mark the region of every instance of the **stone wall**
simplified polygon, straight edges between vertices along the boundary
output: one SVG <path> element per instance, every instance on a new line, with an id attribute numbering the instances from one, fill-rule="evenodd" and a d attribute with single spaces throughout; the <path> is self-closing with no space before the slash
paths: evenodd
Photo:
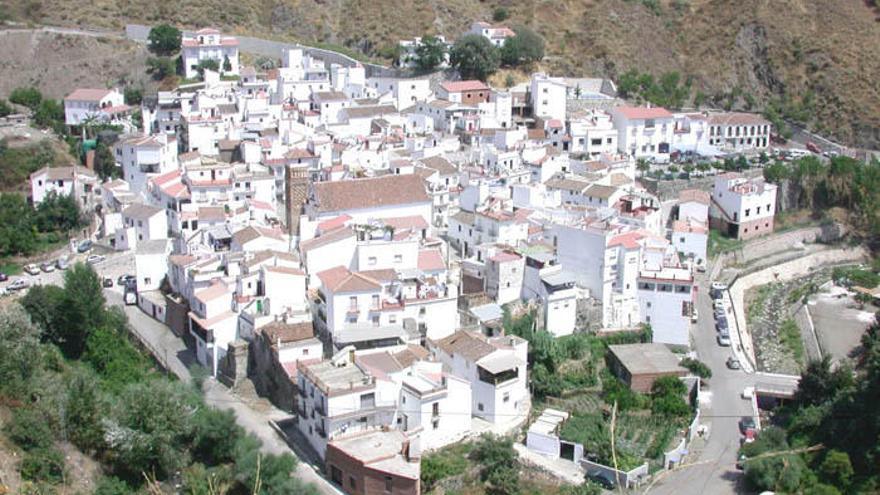
<path id="1" fill-rule="evenodd" d="M 689 179 L 659 180 L 654 178 L 644 177 L 639 179 L 646 189 L 657 196 L 662 201 L 678 199 L 680 191 L 690 189 L 698 189 L 707 191 L 711 191 L 714 185 L 715 177 L 714 176 L 696 177 Z M 761 169 L 750 169 L 743 172 L 744 176 L 749 178 L 762 176 L 763 172 Z"/>
<path id="2" fill-rule="evenodd" d="M 260 332 L 255 338 L 250 348 L 248 359 L 248 375 L 252 381 L 258 394 L 269 399 L 276 407 L 289 412 L 294 411 L 296 399 L 296 388 L 292 380 L 288 377 L 287 373 L 278 361 L 277 355 L 271 345 Z"/>

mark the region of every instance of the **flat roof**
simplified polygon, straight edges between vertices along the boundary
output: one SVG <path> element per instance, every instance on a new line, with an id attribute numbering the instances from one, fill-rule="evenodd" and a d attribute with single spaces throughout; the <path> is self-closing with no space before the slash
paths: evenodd
<path id="1" fill-rule="evenodd" d="M 641 343 L 635 344 L 609 345 L 609 349 L 621 363 L 632 375 L 645 374 L 672 373 L 687 371 L 679 363 L 678 357 L 670 351 L 666 345 L 658 343 Z"/>

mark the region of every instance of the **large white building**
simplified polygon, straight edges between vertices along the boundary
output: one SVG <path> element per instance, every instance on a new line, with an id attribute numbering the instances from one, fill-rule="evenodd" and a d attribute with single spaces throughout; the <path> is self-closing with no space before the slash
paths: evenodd
<path id="1" fill-rule="evenodd" d="M 124 102 L 124 95 L 117 89 L 101 89 L 79 88 L 64 97 L 65 123 L 70 126 L 83 124 L 91 120 L 95 123 L 121 123 L 127 115 L 130 109 Z"/>
<path id="2" fill-rule="evenodd" d="M 663 163 L 669 161 L 675 126 L 673 115 L 667 110 L 661 107 L 638 107 L 620 106 L 612 109 L 611 113 L 618 136 L 617 142 L 619 151 L 635 158 L 643 158 Z"/>
<path id="3" fill-rule="evenodd" d="M 480 334 L 464 331 L 460 331 L 436 341 L 428 341 L 428 348 L 451 374 L 470 382 L 472 391 L 472 407 L 473 415 L 497 425 L 522 422 L 528 415 L 531 405 L 527 382 L 527 364 L 528 342 L 515 336 L 486 337 Z"/>
<path id="4" fill-rule="evenodd" d="M 218 30 L 211 28 L 204 28 L 192 34 L 185 34 L 181 41 L 184 72 L 186 78 L 191 79 L 200 76 L 198 68 L 201 62 L 207 60 L 216 60 L 221 73 L 229 75 L 239 75 L 239 58 L 238 41 L 236 37 L 222 35 Z M 228 69 L 224 68 L 228 61 Z"/>
<path id="5" fill-rule="evenodd" d="M 766 182 L 761 178 L 750 179 L 735 173 L 726 173 L 716 177 L 712 193 L 712 206 L 710 210 L 710 222 L 727 236 L 738 239 L 747 239 L 772 233 L 774 225 L 777 186 Z"/>
<path id="6" fill-rule="evenodd" d="M 532 112 L 534 116 L 547 120 L 554 119 L 564 122 L 566 119 L 567 91 L 567 87 L 563 78 L 551 77 L 543 73 L 536 73 L 532 75 L 529 90 L 529 97 L 532 108 Z"/>
<path id="7" fill-rule="evenodd" d="M 154 135 L 143 135 L 131 136 L 122 139 L 115 144 L 115 155 L 117 164 L 121 167 L 124 180 L 128 183 L 131 192 L 138 194 L 146 190 L 147 180 L 151 177 L 171 172 L 178 169 L 178 157 L 177 140 L 173 135 L 162 133 Z"/>

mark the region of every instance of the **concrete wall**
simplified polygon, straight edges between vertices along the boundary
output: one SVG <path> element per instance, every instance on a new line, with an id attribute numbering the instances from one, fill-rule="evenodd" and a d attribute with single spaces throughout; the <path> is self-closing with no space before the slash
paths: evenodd
<path id="1" fill-rule="evenodd" d="M 640 466 L 628 472 L 616 470 L 612 467 L 582 459 L 581 466 L 585 469 L 586 473 L 592 473 L 597 471 L 607 475 L 612 479 L 619 480 L 619 486 L 631 487 L 636 486 L 645 478 L 649 475 L 649 466 L 647 462 Z"/>

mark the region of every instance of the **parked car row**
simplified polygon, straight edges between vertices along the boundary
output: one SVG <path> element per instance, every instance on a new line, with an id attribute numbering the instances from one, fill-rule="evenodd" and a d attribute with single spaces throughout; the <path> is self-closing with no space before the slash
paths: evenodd
<path id="1" fill-rule="evenodd" d="M 712 282 L 710 294 L 713 299 L 713 306 L 716 323 L 717 337 L 717 343 L 721 346 L 726 347 L 731 345 L 730 340 L 729 326 L 727 316 L 727 304 L 722 300 L 723 292 L 728 289 L 726 285 L 718 282 Z"/>

